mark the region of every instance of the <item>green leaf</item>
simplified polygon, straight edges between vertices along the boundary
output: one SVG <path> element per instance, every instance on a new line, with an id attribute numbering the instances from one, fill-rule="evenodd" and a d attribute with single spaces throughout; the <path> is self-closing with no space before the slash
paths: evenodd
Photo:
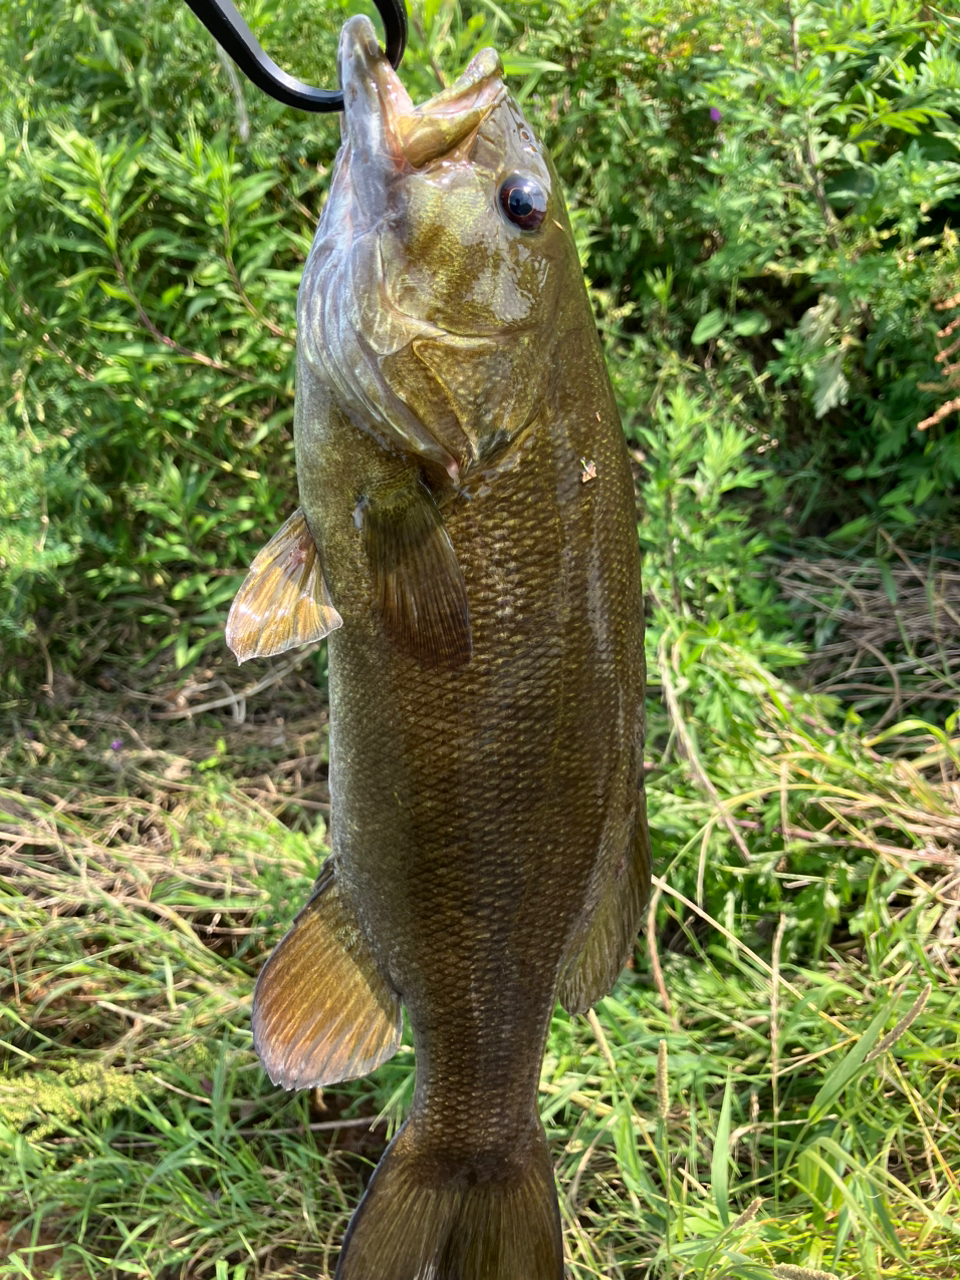
<path id="1" fill-rule="evenodd" d="M 936 475 L 932 474 L 926 474 L 919 477 L 914 495 L 914 503 L 919 506 L 923 504 L 932 494 L 938 487 L 938 480 Z"/>
<path id="2" fill-rule="evenodd" d="M 879 1038 L 889 1016 L 889 1006 L 885 1006 L 874 1018 L 846 1055 L 828 1072 L 809 1109 L 809 1119 L 812 1124 L 823 1118 L 843 1091 L 859 1074 L 865 1058 Z"/>
<path id="3" fill-rule="evenodd" d="M 694 329 L 691 340 L 695 345 L 711 340 L 720 334 L 726 326 L 728 317 L 725 311 L 721 309 L 713 309 L 701 317 Z"/>
<path id="4" fill-rule="evenodd" d="M 730 1136 L 733 1087 L 732 1077 L 728 1075 L 715 1137 L 711 1162 L 711 1189 L 723 1227 L 727 1227 L 730 1221 L 729 1206 L 729 1188 L 728 1179 L 730 1160 Z"/>
<path id="5" fill-rule="evenodd" d="M 743 337 L 752 336 L 769 331 L 770 322 L 767 316 L 758 310 L 741 312 L 735 318 L 731 327 L 735 335 Z"/>
<path id="6" fill-rule="evenodd" d="M 827 536 L 828 541 L 837 542 L 852 541 L 859 538 L 870 529 L 874 519 L 867 514 L 847 522 L 838 529 L 831 531 Z"/>

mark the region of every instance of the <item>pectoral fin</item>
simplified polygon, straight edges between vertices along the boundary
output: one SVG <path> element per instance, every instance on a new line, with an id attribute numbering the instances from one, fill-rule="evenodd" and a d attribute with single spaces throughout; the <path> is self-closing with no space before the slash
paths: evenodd
<path id="1" fill-rule="evenodd" d="M 381 974 L 352 908 L 340 895 L 332 862 L 326 864 L 310 901 L 268 959 L 259 976 L 254 995 L 252 1019 L 254 1045 L 271 1080 L 287 1089 L 314 1087 L 363 1076 L 391 1057 L 399 1047 L 402 1026 L 399 996 Z"/>
<path id="2" fill-rule="evenodd" d="M 401 650 L 426 664 L 459 666 L 468 661 L 472 651 L 468 601 L 462 572 L 441 514 L 432 495 L 416 473 L 391 486 L 384 485 L 363 498 L 357 508 L 365 549 L 375 577 L 375 590 L 384 627 Z"/>
<path id="3" fill-rule="evenodd" d="M 226 641 L 240 663 L 252 658 L 272 656 L 323 637 L 342 625 L 342 619 L 332 603 L 323 580 L 318 552 L 302 511 L 298 509 L 255 558 L 229 612 L 226 628 Z"/>
<path id="4" fill-rule="evenodd" d="M 567 967 L 559 987 L 558 1000 L 570 1014 L 584 1012 L 611 990 L 630 952 L 641 925 L 650 887 L 651 865 L 650 842 L 644 807 L 642 802 L 637 813 L 631 840 L 624 859 L 607 884 L 584 937 Z"/>

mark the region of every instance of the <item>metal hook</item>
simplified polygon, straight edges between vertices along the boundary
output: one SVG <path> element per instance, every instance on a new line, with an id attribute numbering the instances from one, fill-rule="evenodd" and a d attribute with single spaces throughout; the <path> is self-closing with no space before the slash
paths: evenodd
<path id="1" fill-rule="evenodd" d="M 343 93 L 318 89 L 296 79 L 284 71 L 265 53 L 231 0 L 186 0 L 187 4 L 210 33 L 256 86 L 283 104 L 311 112 L 330 112 L 343 110 Z M 385 29 L 387 58 L 395 68 L 399 66 L 405 48 L 407 33 L 406 9 L 402 0 L 374 0 Z"/>

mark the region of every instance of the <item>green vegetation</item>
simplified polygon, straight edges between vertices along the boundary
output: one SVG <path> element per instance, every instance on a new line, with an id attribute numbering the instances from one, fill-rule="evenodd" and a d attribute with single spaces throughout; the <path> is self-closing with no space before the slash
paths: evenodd
<path id="1" fill-rule="evenodd" d="M 415 98 L 431 92 L 481 45 L 496 43 L 563 176 L 637 467 L 650 612 L 649 791 L 658 873 L 649 927 L 630 970 L 589 1020 L 556 1015 L 543 1074 L 544 1114 L 556 1159 L 572 1280 L 917 1280 L 960 1272 L 960 1063 L 957 941 L 960 859 L 960 436 L 957 432 L 960 172 L 960 20 L 918 0 L 796 3 L 550 0 L 428 4 L 418 6 L 403 75 Z M 318 1094 L 283 1095 L 267 1083 L 250 1047 L 249 1000 L 255 973 L 305 895 L 324 853 L 327 792 L 323 649 L 236 671 L 222 645 L 225 611 L 250 559 L 295 505 L 291 437 L 295 292 L 337 143 L 335 123 L 284 110 L 233 78 L 180 1 L 1 0 L 4 78 L 0 94 L 0 650 L 0 1278 L 211 1280 L 327 1276 L 364 1180 L 410 1095 L 408 1051 L 368 1079 Z M 344 5 L 266 2 L 244 10 L 274 57 L 307 80 L 329 83 Z"/>

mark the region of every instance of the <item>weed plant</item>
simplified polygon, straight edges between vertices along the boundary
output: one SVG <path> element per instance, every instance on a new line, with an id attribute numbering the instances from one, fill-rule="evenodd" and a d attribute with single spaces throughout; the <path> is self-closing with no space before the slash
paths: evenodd
<path id="1" fill-rule="evenodd" d="M 431 93 L 484 44 L 495 42 L 562 172 L 612 362 L 644 419 L 666 389 L 680 385 L 710 416 L 746 425 L 770 475 L 752 499 L 785 544 L 805 532 L 850 539 L 880 526 L 916 548 L 955 540 L 960 449 L 949 381 L 939 377 L 937 334 L 957 277 L 956 211 L 960 205 L 960 29 L 955 18 L 917 3 L 877 0 L 850 8 L 818 0 L 768 9 L 743 3 L 481 4 L 434 0 L 415 10 L 404 75 L 415 98 Z M 0 625 L 8 655 L 28 664 L 45 645 L 56 667 L 88 676 L 125 646 L 150 659 L 168 648 L 186 670 L 210 654 L 221 616 L 250 557 L 290 511 L 294 297 L 337 143 L 335 124 L 285 110 L 234 76 L 181 0 L 154 0 L 136 14 L 115 0 L 0 2 L 4 28 L 0 208 L 3 413 L 0 419 Z M 318 16 L 305 0 L 261 6 L 252 21 L 277 58 L 308 79 L 330 78 L 345 0 Z"/>
<path id="2" fill-rule="evenodd" d="M 629 971 L 588 1019 L 555 1015 L 542 1077 L 543 1112 L 555 1158 L 571 1280 L 951 1280 L 960 1271 L 957 947 L 960 768 L 954 529 L 960 455 L 951 410 L 917 433 L 955 391 L 934 355 L 956 275 L 960 100 L 956 18 L 913 2 L 757 4 L 431 4 L 416 8 L 404 76 L 416 99 L 456 73 L 480 45 L 497 43 L 565 178 L 645 504 L 640 524 L 649 600 L 648 796 L 658 872 L 649 917 Z M 0 624 L 6 698 L 0 716 L 0 1280 L 257 1280 L 331 1275 L 347 1219 L 412 1090 L 409 1049 L 364 1081 L 290 1096 L 269 1086 L 251 1049 L 248 1002 L 259 966 L 304 899 L 326 850 L 326 742 L 323 650 L 231 671 L 221 644 L 225 610 L 250 558 L 295 503 L 290 440 L 294 295 L 336 145 L 332 124 L 287 113 L 232 76 L 190 14 L 175 0 L 155 0 L 136 12 L 114 1 L 0 3 L 5 40 L 0 195 L 4 401 L 0 430 Z M 328 82 L 343 13 L 268 1 L 247 15 L 276 58 L 306 80 Z M 873 646 L 867 694 L 849 673 Z M 916 553 L 934 538 L 942 549 L 934 573 Z"/>

